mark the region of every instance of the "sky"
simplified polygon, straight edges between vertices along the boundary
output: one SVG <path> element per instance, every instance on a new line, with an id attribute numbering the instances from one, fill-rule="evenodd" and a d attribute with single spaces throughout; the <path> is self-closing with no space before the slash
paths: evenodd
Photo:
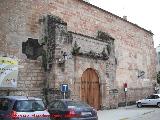
<path id="1" fill-rule="evenodd" d="M 160 43 L 160 13 L 159 15 L 160 9 L 160 0 L 88 0 L 91 4 L 95 5 L 116 15 L 121 16 L 119 17 L 127 16 L 127 20 L 138 25 L 139 26 L 147 30 L 151 30 L 154 35 L 153 37 L 154 43 L 154 47 L 157 47 Z"/>

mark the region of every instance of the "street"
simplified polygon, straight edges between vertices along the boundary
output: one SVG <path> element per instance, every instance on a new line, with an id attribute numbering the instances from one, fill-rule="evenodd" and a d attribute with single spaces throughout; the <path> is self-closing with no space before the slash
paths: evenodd
<path id="1" fill-rule="evenodd" d="M 136 105 L 132 105 L 134 106 L 121 107 L 117 109 L 113 109 L 109 110 L 98 111 L 98 114 L 99 120 L 160 120 L 160 108 L 154 107 L 147 107 L 137 108 Z"/>

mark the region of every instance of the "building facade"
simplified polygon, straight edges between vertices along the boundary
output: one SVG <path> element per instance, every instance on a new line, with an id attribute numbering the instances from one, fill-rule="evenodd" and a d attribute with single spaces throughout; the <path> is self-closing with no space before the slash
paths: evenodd
<path id="1" fill-rule="evenodd" d="M 160 46 L 158 46 L 156 47 L 157 59 L 157 64 L 156 68 L 157 72 L 160 71 Z"/>
<path id="2" fill-rule="evenodd" d="M 155 81 L 156 66 L 155 55 L 155 50 L 153 44 L 153 34 L 150 32 L 120 17 L 81 0 L 29 0 L 18 1 L 16 0 L 0 0 L 0 12 L 1 16 L 0 21 L 0 55 L 5 58 L 15 58 L 18 62 L 18 66 L 17 87 L 5 87 L 1 84 L 0 94 L 36 96 L 43 97 L 48 102 L 52 99 L 64 97 L 60 89 L 61 84 L 68 84 L 69 90 L 66 94 L 66 98 L 78 99 L 86 102 L 97 109 L 102 109 L 115 108 L 124 104 L 126 99 L 124 89 L 124 84 L 127 84 L 127 102 L 131 103 L 153 92 Z"/>

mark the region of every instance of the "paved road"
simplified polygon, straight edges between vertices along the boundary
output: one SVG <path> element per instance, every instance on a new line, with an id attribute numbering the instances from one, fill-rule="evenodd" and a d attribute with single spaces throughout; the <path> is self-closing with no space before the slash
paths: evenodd
<path id="1" fill-rule="evenodd" d="M 141 115 L 142 116 L 138 116 L 135 118 L 130 119 L 132 120 L 160 120 L 160 108 L 156 109 L 153 109 L 153 111 L 148 112 Z"/>
<path id="2" fill-rule="evenodd" d="M 98 114 L 99 120 L 160 120 L 160 108 L 152 107 L 148 107 L 138 108 L 134 105 L 135 106 L 121 107 L 122 108 L 108 110 L 98 111 Z"/>

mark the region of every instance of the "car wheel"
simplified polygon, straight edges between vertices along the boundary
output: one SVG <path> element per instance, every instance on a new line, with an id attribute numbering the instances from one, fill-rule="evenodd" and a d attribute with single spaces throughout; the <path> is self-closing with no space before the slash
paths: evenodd
<path id="1" fill-rule="evenodd" d="M 160 103 L 157 103 L 157 105 L 160 109 Z"/>
<path id="2" fill-rule="evenodd" d="M 140 108 L 142 107 L 142 103 L 137 103 L 137 107 Z"/>

